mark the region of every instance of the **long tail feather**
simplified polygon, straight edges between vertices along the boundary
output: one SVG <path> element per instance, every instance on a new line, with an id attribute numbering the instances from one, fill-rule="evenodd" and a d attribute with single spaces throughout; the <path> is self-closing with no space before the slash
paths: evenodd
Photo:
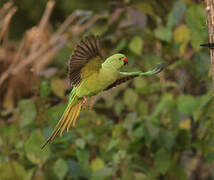
<path id="1" fill-rule="evenodd" d="M 56 126 L 50 137 L 47 140 L 41 148 L 43 149 L 49 142 L 53 141 L 61 129 L 60 136 L 62 136 L 65 130 L 65 129 L 69 130 L 72 123 L 72 121 L 75 126 L 76 120 L 77 119 L 79 115 L 83 101 L 81 101 L 75 102 L 75 98 L 71 100 L 71 101 L 67 107 L 60 120 Z"/>
<path id="2" fill-rule="evenodd" d="M 73 121 L 69 121 L 67 128 L 67 133 L 70 128 L 72 123 L 72 122 Z M 75 113 L 77 112 L 73 111 L 72 112 L 70 119 L 73 119 L 75 115 Z"/>
<path id="3" fill-rule="evenodd" d="M 73 120 L 73 126 L 75 126 L 76 122 L 77 119 L 81 109 L 82 104 L 78 106 L 76 113 Z"/>

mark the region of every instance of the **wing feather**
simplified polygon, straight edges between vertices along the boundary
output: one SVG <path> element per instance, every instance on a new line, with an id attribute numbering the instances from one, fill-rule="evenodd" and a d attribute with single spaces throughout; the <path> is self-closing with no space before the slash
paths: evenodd
<path id="1" fill-rule="evenodd" d="M 93 37 L 87 37 L 79 43 L 76 47 L 76 48 L 72 54 L 70 59 L 69 62 L 69 77 L 71 84 L 71 85 L 76 86 L 81 82 L 82 78 L 86 78 L 85 77 L 93 72 L 98 72 L 101 67 L 101 65 L 104 61 L 101 54 L 100 49 L 100 45 L 99 38 L 97 37 L 91 36 Z"/>

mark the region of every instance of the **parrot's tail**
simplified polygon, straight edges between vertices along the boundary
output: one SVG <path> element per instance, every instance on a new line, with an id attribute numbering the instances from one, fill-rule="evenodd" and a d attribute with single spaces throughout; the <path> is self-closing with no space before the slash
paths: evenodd
<path id="1" fill-rule="evenodd" d="M 50 137 L 47 140 L 41 148 L 43 149 L 49 142 L 53 141 L 59 132 L 60 130 L 60 136 L 62 136 L 66 128 L 67 132 L 68 132 L 73 122 L 73 126 L 75 126 L 77 118 L 78 118 L 81 108 L 84 102 L 83 100 L 78 100 L 78 98 L 74 95 L 71 93 L 70 99 L 67 107 L 62 116 L 60 120 L 56 126 Z"/>

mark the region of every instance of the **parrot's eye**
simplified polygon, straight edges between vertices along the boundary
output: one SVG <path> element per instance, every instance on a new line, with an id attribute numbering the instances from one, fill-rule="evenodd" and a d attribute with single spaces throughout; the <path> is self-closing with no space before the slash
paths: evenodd
<path id="1" fill-rule="evenodd" d="M 122 60 L 122 58 L 119 58 L 119 60 Z"/>

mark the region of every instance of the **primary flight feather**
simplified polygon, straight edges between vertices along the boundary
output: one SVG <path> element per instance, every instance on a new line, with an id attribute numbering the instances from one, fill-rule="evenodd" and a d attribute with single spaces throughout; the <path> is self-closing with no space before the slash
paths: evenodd
<path id="1" fill-rule="evenodd" d="M 148 75 L 153 75 L 158 73 L 162 71 L 165 65 L 164 63 L 155 67 L 151 70 L 146 72 L 120 72 L 120 70 L 124 65 L 128 64 L 128 58 L 123 54 L 115 54 L 109 57 L 105 60 L 103 60 L 100 49 L 100 43 L 98 37 L 87 37 L 79 43 L 71 56 L 69 63 L 69 76 L 71 84 L 73 88 L 70 94 L 68 104 L 60 120 L 51 135 L 42 147 L 43 148 L 50 142 L 54 140 L 54 139 L 60 131 L 60 137 L 64 132 L 65 130 L 69 130 L 72 124 L 75 125 L 80 112 L 81 108 L 86 102 L 87 98 L 95 95 L 102 91 L 108 90 L 122 83 L 139 76 Z"/>

